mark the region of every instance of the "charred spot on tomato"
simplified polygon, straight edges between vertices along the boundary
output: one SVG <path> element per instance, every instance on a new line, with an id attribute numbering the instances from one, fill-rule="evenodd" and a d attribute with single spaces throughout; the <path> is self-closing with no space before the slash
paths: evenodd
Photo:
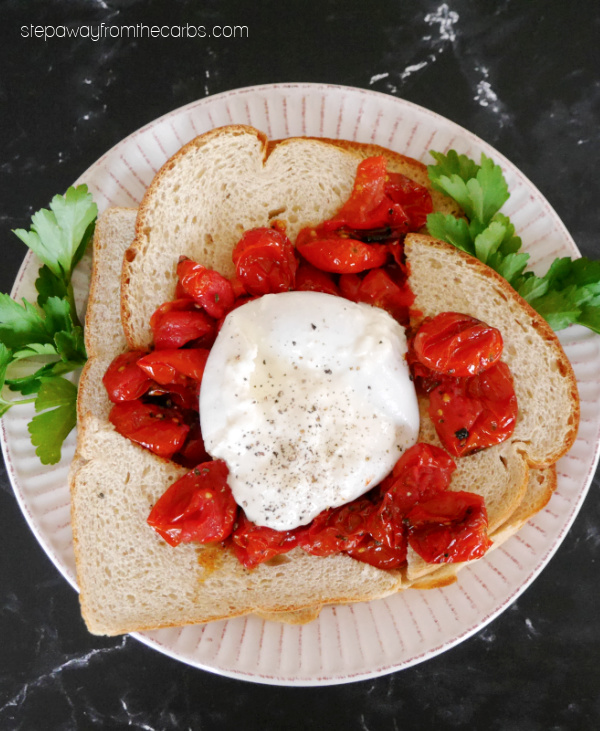
<path id="1" fill-rule="evenodd" d="M 469 436 L 469 431 L 465 428 L 461 428 L 455 432 L 455 436 L 461 441 L 467 440 Z"/>

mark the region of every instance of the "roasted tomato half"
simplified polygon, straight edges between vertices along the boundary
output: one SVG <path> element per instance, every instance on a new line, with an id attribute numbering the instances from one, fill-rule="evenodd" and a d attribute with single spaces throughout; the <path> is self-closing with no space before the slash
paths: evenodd
<path id="1" fill-rule="evenodd" d="M 116 357 L 111 363 L 102 380 L 110 400 L 114 403 L 139 399 L 150 389 L 153 383 L 152 378 L 138 366 L 139 360 L 146 355 L 145 351 L 137 350 L 127 352 Z"/>
<path id="2" fill-rule="evenodd" d="M 443 377 L 440 384 L 430 392 L 429 414 L 434 424 L 438 436 L 448 451 L 455 456 L 463 456 L 504 441 L 511 436 L 515 428 L 518 411 L 517 401 L 510 369 L 501 361 L 479 375 L 468 378 L 457 378 Z"/>
<path id="3" fill-rule="evenodd" d="M 425 560 L 430 563 L 440 563 L 461 562 L 482 557 L 491 545 L 487 532 L 487 515 L 483 498 L 475 493 L 446 491 L 413 507 L 407 514 L 405 519 L 408 525 L 408 541 L 411 547 Z"/>
<path id="4" fill-rule="evenodd" d="M 250 569 L 278 555 L 288 552 L 297 546 L 299 541 L 299 530 L 279 531 L 263 526 L 258 526 L 248 519 L 243 512 L 240 512 L 238 524 L 232 534 L 231 539 L 234 552 L 239 561 L 246 567 Z"/>
<path id="5" fill-rule="evenodd" d="M 316 516 L 310 525 L 302 531 L 299 544 L 309 554 L 320 556 L 327 556 L 354 548 L 368 532 L 367 522 L 374 510 L 374 505 L 369 499 L 359 499 L 337 508 L 326 510 Z"/>
<path id="6" fill-rule="evenodd" d="M 285 234 L 276 228 L 267 228 L 263 227 L 247 231 L 235 247 L 233 253 L 233 262 L 236 268 L 236 275 L 246 292 L 252 295 L 260 295 L 283 292 L 294 288 L 296 271 L 298 264 L 293 245 Z"/>
<path id="7" fill-rule="evenodd" d="M 138 400 L 117 403 L 112 408 L 109 415 L 109 420 L 120 434 L 126 437 L 162 457 L 169 459 L 183 446 L 190 428 L 184 421 L 181 412 L 176 409 L 163 407 L 153 404 L 145 404 Z"/>
<path id="8" fill-rule="evenodd" d="M 499 360 L 503 349 L 503 341 L 499 330 L 465 314 L 450 312 L 443 312 L 430 319 L 425 320 L 416 333 L 413 343 L 414 352 L 418 360 L 427 367 L 436 372 L 457 377 L 469 377 L 483 372 Z"/>
<path id="9" fill-rule="evenodd" d="M 177 271 L 182 293 L 192 298 L 197 303 L 213 318 L 219 319 L 225 316 L 233 306 L 235 298 L 234 289 L 230 281 L 217 272 L 194 262 L 186 257 L 181 257 L 177 267 Z"/>
<path id="10" fill-rule="evenodd" d="M 171 485 L 155 504 L 147 520 L 148 524 L 173 547 L 182 542 L 198 541 L 202 543 L 222 541 L 231 533 L 238 509 L 227 482 L 228 469 L 222 460 L 216 460 L 211 462 L 200 464 Z"/>
<path id="11" fill-rule="evenodd" d="M 165 303 L 160 306 L 151 317 L 150 324 L 153 334 L 156 349 L 170 349 L 179 348 L 193 341 L 204 338 L 212 339 L 216 332 L 216 322 L 210 317 L 190 298 L 184 298 Z"/>

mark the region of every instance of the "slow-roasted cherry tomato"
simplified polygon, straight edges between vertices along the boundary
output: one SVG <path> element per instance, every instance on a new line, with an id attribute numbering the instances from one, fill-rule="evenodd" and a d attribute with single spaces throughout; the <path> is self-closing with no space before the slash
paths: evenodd
<path id="1" fill-rule="evenodd" d="M 432 199 L 428 189 L 400 174 L 386 172 L 386 157 L 378 156 L 365 159 L 359 164 L 353 189 L 349 198 L 333 218 L 325 222 L 319 227 L 324 233 L 343 229 L 363 233 L 356 238 L 367 241 L 387 240 L 401 236 L 409 231 L 416 231 L 425 224 L 427 215 L 433 211 Z"/>
<path id="2" fill-rule="evenodd" d="M 367 533 L 367 522 L 374 509 L 374 505 L 370 500 L 363 498 L 334 509 L 325 510 L 317 516 L 308 527 L 303 530 L 300 536 L 299 545 L 308 553 L 319 556 L 327 556 L 354 548 Z"/>
<path id="3" fill-rule="evenodd" d="M 266 228 L 262 227 L 247 231 L 235 247 L 232 256 L 236 271 L 236 275 L 248 293 L 254 295 L 261 295 L 288 291 L 294 287 L 296 270 L 298 265 L 293 245 L 283 232 L 275 228 Z"/>
<path id="4" fill-rule="evenodd" d="M 452 475 L 456 468 L 456 463 L 442 448 L 423 442 L 419 442 L 405 451 L 395 465 L 391 474 L 386 480 L 385 489 L 397 511 L 403 514 L 418 501 L 427 499 L 449 488 Z"/>
<path id="5" fill-rule="evenodd" d="M 377 568 L 385 570 L 401 568 L 406 563 L 407 549 L 407 545 L 405 537 L 397 546 L 391 547 L 379 542 L 371 536 L 365 536 L 357 546 L 346 551 L 346 553 L 357 560 L 371 565 Z"/>
<path id="6" fill-rule="evenodd" d="M 155 311 L 151 318 L 150 323 L 154 338 L 155 349 L 168 349 L 179 348 L 192 341 L 199 339 L 213 336 L 216 331 L 215 321 L 202 311 L 194 301 L 186 298 L 163 304 Z"/>
<path id="7" fill-rule="evenodd" d="M 413 340 L 414 353 L 421 363 L 437 372 L 458 377 L 466 377 L 476 375 L 484 371 L 498 361 L 502 353 L 503 341 L 499 330 L 489 326 L 477 319 L 464 314 L 452 312 L 443 312 L 430 319 L 425 320 L 419 328 Z"/>
<path id="8" fill-rule="evenodd" d="M 401 284 L 397 283 L 385 269 L 377 268 L 368 272 L 361 283 L 358 292 L 358 300 L 384 309 L 400 322 L 408 325 L 409 317 L 409 307 L 413 304 L 415 297 L 406 281 Z"/>
<path id="9" fill-rule="evenodd" d="M 401 270 L 405 278 L 408 278 L 408 269 L 406 265 L 405 257 L 404 248 L 403 244 L 399 241 L 394 241 L 388 244 L 388 251 L 391 253 L 395 263 Z"/>
<path id="10" fill-rule="evenodd" d="M 395 550 L 398 549 L 406 548 L 406 533 L 403 521 L 404 513 L 395 509 L 392 501 L 389 495 L 383 491 L 383 485 L 382 484 L 379 500 L 375 502 L 372 512 L 368 515 L 365 524 L 365 532 L 378 544 Z"/>
<path id="11" fill-rule="evenodd" d="M 312 291 L 321 292 L 333 295 L 339 295 L 339 290 L 332 278 L 331 274 L 318 269 L 306 261 L 301 261 L 296 274 L 295 291 Z"/>
<path id="12" fill-rule="evenodd" d="M 362 280 L 358 274 L 343 274 L 340 275 L 338 284 L 341 296 L 352 301 L 357 302 L 359 301 L 359 293 Z"/>
<path id="13" fill-rule="evenodd" d="M 326 233 L 344 230 L 348 236 L 354 232 L 357 238 L 368 242 L 383 241 L 402 235 L 409 230 L 409 218 L 401 205 L 388 196 L 386 190 L 389 178 L 386 168 L 386 158 L 381 156 L 364 159 L 358 166 L 354 186 L 349 198 L 333 218 L 323 223 L 316 229 Z"/>
<path id="14" fill-rule="evenodd" d="M 408 541 L 411 547 L 425 560 L 430 563 L 439 563 L 460 562 L 482 557 L 491 545 L 487 532 L 487 514 L 482 497 L 474 493 L 446 491 L 426 501 L 419 503 L 408 512 L 405 519 L 408 525 Z"/>
<path id="15" fill-rule="evenodd" d="M 399 267 L 393 267 L 372 269 L 362 278 L 355 274 L 341 274 L 339 281 L 339 288 L 341 295 L 355 302 L 363 302 L 383 308 L 402 324 L 409 324 L 409 309 L 413 303 L 415 298 L 408 283 Z M 393 278 L 392 273 L 396 274 Z"/>
<path id="16" fill-rule="evenodd" d="M 373 218 L 374 212 L 378 210 L 385 196 L 386 160 L 382 155 L 365 159 L 359 163 L 352 192 L 346 202 L 331 220 L 336 226 L 332 226 L 330 230 L 343 226 L 354 229 L 369 229 L 385 225 L 385 221 Z"/>
<path id="17" fill-rule="evenodd" d="M 153 330 L 157 326 L 162 318 L 168 313 L 175 311 L 190 311 L 197 312 L 201 311 L 200 306 L 190 297 L 186 295 L 186 296 L 170 301 L 164 303 L 156 309 L 150 319 L 150 326 Z"/>
<path id="18" fill-rule="evenodd" d="M 109 416 L 110 421 L 119 433 L 162 457 L 169 459 L 182 447 L 189 431 L 189 426 L 184 423 L 182 415 L 178 410 L 144 403 L 138 400 L 116 403 L 111 410 Z"/>
<path id="19" fill-rule="evenodd" d="M 427 188 L 399 173 L 388 173 L 385 188 L 386 195 L 395 203 L 400 205 L 409 219 L 409 231 L 417 231 L 426 224 L 427 217 L 433 210 L 433 204 L 430 192 Z"/>
<path id="20" fill-rule="evenodd" d="M 137 366 L 138 360 L 147 354 L 143 350 L 134 350 L 119 355 L 112 361 L 102 380 L 110 400 L 114 403 L 135 400 L 141 397 L 152 385 L 152 379 L 142 370 Z"/>
<path id="21" fill-rule="evenodd" d="M 312 265 L 326 272 L 337 273 L 357 273 L 373 268 L 382 266 L 386 262 L 388 255 L 387 247 L 382 244 L 369 244 L 356 239 L 339 237 L 334 234 L 324 237 L 305 235 L 311 231 L 304 228 L 299 235 L 296 244 L 298 252 Z"/>
<path id="22" fill-rule="evenodd" d="M 233 306 L 235 296 L 233 287 L 230 281 L 214 270 L 209 269 L 183 256 L 177 265 L 177 273 L 183 292 L 194 299 L 211 317 L 218 319 L 225 316 Z"/>
<path id="23" fill-rule="evenodd" d="M 142 357 L 138 362 L 138 367 L 155 381 L 163 386 L 178 381 L 178 376 L 183 376 L 191 378 L 196 381 L 201 382 L 208 356 L 211 351 L 201 348 L 189 348 L 187 349 L 168 349 L 156 350 Z"/>
<path id="24" fill-rule="evenodd" d="M 406 541 L 403 520 L 407 511 L 419 501 L 428 499 L 445 490 L 449 487 L 452 474 L 456 467 L 451 457 L 442 449 L 436 446 L 424 443 L 418 443 L 405 451 L 397 462 L 391 474 L 383 480 L 379 487 L 380 498 L 367 524 L 368 530 L 375 540 L 383 545 L 394 548 L 404 545 Z"/>
<path id="25" fill-rule="evenodd" d="M 237 528 L 233 531 L 231 538 L 234 552 L 239 561 L 247 568 L 251 569 L 275 556 L 288 552 L 298 545 L 299 535 L 298 529 L 286 531 L 279 531 L 263 526 L 258 526 L 248 519 L 243 512 L 240 512 Z"/>
<path id="26" fill-rule="evenodd" d="M 167 542 L 172 546 L 176 546 L 183 542 L 196 541 L 202 543 L 221 541 L 228 537 L 232 530 L 236 518 L 237 506 L 227 482 L 228 469 L 222 459 L 200 464 L 171 485 L 154 506 L 147 520 L 148 524 Z"/>
<path id="27" fill-rule="evenodd" d="M 207 453 L 202 436 L 198 419 L 197 419 L 190 425 L 190 430 L 183 445 L 173 457 L 173 461 L 189 469 L 201 463 L 211 461 L 211 456 Z"/>
<path id="28" fill-rule="evenodd" d="M 429 393 L 429 413 L 439 437 L 446 449 L 455 456 L 464 456 L 504 441 L 512 435 L 515 427 L 518 410 L 517 400 L 510 370 L 504 362 L 500 361 L 479 375 L 468 378 L 458 378 L 442 377 L 441 383 Z"/>
<path id="29" fill-rule="evenodd" d="M 241 282 L 235 274 L 229 280 L 232 286 L 233 291 L 235 300 L 236 301 L 240 298 L 248 296 L 248 294 L 245 288 Z"/>
<path id="30" fill-rule="evenodd" d="M 432 370 L 423 364 L 421 362 L 416 355 L 414 349 L 414 338 L 408 339 L 408 350 L 406 356 L 406 360 L 410 370 L 411 376 L 416 388 L 417 393 L 428 394 L 442 382 L 446 377 L 442 374 Z"/>

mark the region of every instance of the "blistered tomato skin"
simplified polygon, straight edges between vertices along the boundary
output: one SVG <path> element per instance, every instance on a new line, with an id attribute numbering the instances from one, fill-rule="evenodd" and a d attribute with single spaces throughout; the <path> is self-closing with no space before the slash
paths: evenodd
<path id="1" fill-rule="evenodd" d="M 177 273 L 182 292 L 197 302 L 212 318 L 219 319 L 225 316 L 233 306 L 235 298 L 234 289 L 230 281 L 217 272 L 193 261 L 186 257 L 181 257 L 177 267 Z"/>
<path id="2" fill-rule="evenodd" d="M 336 295 L 340 294 L 339 290 L 330 274 L 317 268 L 305 261 L 301 261 L 296 274 L 296 279 L 295 290 L 300 291 L 313 291 Z"/>
<path id="3" fill-rule="evenodd" d="M 299 530 L 279 531 L 266 527 L 258 526 L 249 520 L 241 511 L 236 526 L 231 536 L 231 542 L 235 555 L 245 568 L 251 569 L 276 556 L 288 552 L 297 546 L 299 541 Z"/>
<path id="4" fill-rule="evenodd" d="M 202 311 L 192 299 L 186 298 L 166 303 L 160 306 L 151 317 L 150 324 L 153 334 L 154 342 L 156 350 L 179 348 L 194 340 L 213 337 L 216 331 L 216 322 Z"/>
<path id="5" fill-rule="evenodd" d="M 202 543 L 222 541 L 230 534 L 234 524 L 238 509 L 227 483 L 228 470 L 224 462 L 218 460 L 200 464 L 170 486 L 156 503 L 147 520 L 148 524 L 171 546 L 176 546 L 183 542 L 197 541 Z"/>
<path id="6" fill-rule="evenodd" d="M 382 155 L 361 161 L 358 166 L 353 189 L 348 200 L 331 220 L 331 229 L 346 227 L 358 229 L 367 229 L 377 227 L 386 223 L 373 216 L 374 212 L 378 211 L 385 195 L 386 161 Z"/>
<path id="7" fill-rule="evenodd" d="M 182 447 L 189 431 L 189 426 L 184 423 L 179 411 L 150 404 L 145 404 L 140 401 L 130 401 L 114 404 L 108 418 L 115 428 L 117 432 L 162 457 L 169 459 Z"/>
<path id="8" fill-rule="evenodd" d="M 257 228 L 246 232 L 235 247 L 232 256 L 236 271 L 236 277 L 249 295 L 262 295 L 288 291 L 294 288 L 296 272 L 298 265 L 293 245 L 285 234 L 277 228 Z"/>
<path id="9" fill-rule="evenodd" d="M 197 421 L 191 424 L 189 432 L 183 445 L 173 457 L 173 461 L 188 469 L 190 469 L 202 463 L 211 461 L 211 457 L 206 451 L 199 424 Z"/>
<path id="10" fill-rule="evenodd" d="M 139 399 L 143 395 L 152 387 L 152 378 L 138 366 L 139 360 L 146 355 L 145 351 L 138 350 L 125 353 L 118 356 L 112 361 L 102 380 L 110 400 L 114 403 Z"/>
<path id="11" fill-rule="evenodd" d="M 400 284 L 393 279 L 390 273 L 380 268 L 370 270 L 361 282 L 358 292 L 358 301 L 382 308 L 403 324 L 408 324 L 409 318 L 409 308 L 413 303 L 415 298 L 406 281 Z"/>
<path id="12" fill-rule="evenodd" d="M 385 483 L 386 496 L 397 512 L 403 514 L 417 502 L 432 497 L 437 494 L 448 489 L 456 464 L 446 451 L 434 445 L 420 442 L 404 452 L 395 465 L 391 475 L 387 477 Z"/>
<path id="13" fill-rule="evenodd" d="M 299 252 L 306 260 L 314 266 L 326 272 L 344 274 L 357 273 L 384 265 L 388 257 L 388 250 L 385 245 L 365 243 L 356 239 L 338 237 L 333 235 L 328 238 L 314 238 L 308 237 L 304 240 L 300 240 L 301 233 L 296 245 Z"/>
<path id="14" fill-rule="evenodd" d="M 390 546 L 380 543 L 371 536 L 366 536 L 356 547 L 347 550 L 348 555 L 357 560 L 383 570 L 399 569 L 406 563 L 407 551 L 407 546 L 405 537 L 397 546 Z"/>
<path id="15" fill-rule="evenodd" d="M 341 296 L 352 301 L 357 302 L 359 301 L 360 291 L 362 280 L 358 274 L 342 274 L 339 278 L 339 287 Z"/>
<path id="16" fill-rule="evenodd" d="M 464 379 L 444 377 L 439 385 L 430 392 L 429 414 L 434 424 L 437 433 L 444 446 L 452 455 L 461 457 L 507 440 L 514 433 L 518 412 L 518 405 L 510 370 L 506 364 L 501 361 L 478 376 Z"/>
<path id="17" fill-rule="evenodd" d="M 409 231 L 416 231 L 426 225 L 427 217 L 433 210 L 433 202 L 428 189 L 400 173 L 388 173 L 385 188 L 386 195 L 395 203 L 399 204 L 408 218 Z"/>
<path id="18" fill-rule="evenodd" d="M 326 233 L 345 229 L 349 231 L 354 230 L 364 235 L 357 237 L 363 239 L 371 233 L 378 240 L 401 236 L 409 231 L 417 231 L 425 224 L 427 215 L 433 210 L 431 195 L 426 188 L 400 174 L 387 172 L 385 156 L 378 156 L 365 159 L 359 164 L 353 189 L 348 200 L 333 218 L 323 223 L 319 228 Z"/>
<path id="19" fill-rule="evenodd" d="M 380 496 L 367 520 L 366 528 L 373 541 L 361 542 L 362 552 L 349 554 L 362 561 L 362 555 L 369 557 L 368 563 L 377 566 L 376 560 L 392 561 L 406 551 L 406 533 L 404 518 L 406 512 L 421 500 L 428 499 L 447 489 L 450 484 L 451 476 L 456 466 L 454 462 L 445 451 L 436 446 L 423 443 L 418 443 L 406 451 L 398 461 L 390 475 L 383 480 L 379 487 Z M 390 551 L 376 550 L 378 545 L 392 550 Z"/>
<path id="20" fill-rule="evenodd" d="M 412 508 L 407 514 L 405 519 L 408 526 L 408 543 L 426 562 L 440 564 L 466 561 L 482 557 L 491 545 L 487 532 L 487 514 L 482 497 L 474 493 L 446 491 Z"/>
<path id="21" fill-rule="evenodd" d="M 178 377 L 185 376 L 201 383 L 206 363 L 210 350 L 201 348 L 190 348 L 186 349 L 170 349 L 156 350 L 140 358 L 137 365 L 142 371 L 161 385 L 167 385 L 173 383 L 178 383 Z"/>
<path id="22" fill-rule="evenodd" d="M 496 363 L 502 354 L 503 344 L 502 337 L 499 331 L 474 318 L 464 314 L 452 312 L 444 312 L 424 321 L 415 336 L 413 344 L 415 355 L 422 364 L 439 373 L 456 377 L 467 377 L 481 373 Z"/>
<path id="23" fill-rule="evenodd" d="M 166 385 L 154 384 L 149 390 L 146 395 L 149 397 L 156 397 L 164 401 L 166 406 L 172 405 L 181 409 L 198 412 L 199 384 L 184 377 L 181 378 L 187 383 L 170 383 Z"/>
<path id="24" fill-rule="evenodd" d="M 369 499 L 359 499 L 338 508 L 326 510 L 319 514 L 301 534 L 299 545 L 308 553 L 318 556 L 327 556 L 349 550 L 356 547 L 367 533 L 367 523 L 374 510 L 374 504 Z"/>

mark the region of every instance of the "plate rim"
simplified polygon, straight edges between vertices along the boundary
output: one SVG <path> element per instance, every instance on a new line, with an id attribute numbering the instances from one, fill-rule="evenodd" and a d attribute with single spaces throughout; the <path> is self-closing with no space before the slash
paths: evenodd
<path id="1" fill-rule="evenodd" d="M 594 457 L 576 501 L 572 503 L 571 510 L 553 544 L 538 561 L 525 580 L 483 620 L 478 620 L 452 638 L 404 662 L 381 665 L 371 671 L 345 674 L 335 672 L 325 678 L 292 678 L 233 670 L 205 664 L 181 655 L 144 632 L 130 633 L 140 642 L 180 662 L 224 677 L 273 685 L 290 686 L 309 686 L 336 685 L 374 678 L 411 667 L 453 648 L 485 627 L 509 607 L 533 582 L 548 564 L 562 543 L 580 510 L 590 488 L 600 457 L 600 424 L 596 436 Z M 291 82 L 253 85 L 225 91 L 195 100 L 153 119 L 115 143 L 80 175 L 73 185 L 80 184 L 93 175 L 113 153 L 150 129 L 205 105 L 225 98 L 246 94 L 257 94 L 280 90 L 301 90 L 326 94 L 328 90 L 373 97 L 406 107 L 451 127 L 465 139 L 492 150 L 494 159 L 520 179 L 530 190 L 536 193 L 546 215 L 549 215 L 575 257 L 581 255 L 571 235 L 554 209 L 534 183 L 512 162 L 482 138 L 455 122 L 422 106 L 399 97 L 373 90 L 350 86 L 315 82 Z M 8 449 L 8 439 L 3 419 L 0 439 L 7 472 L 20 509 L 36 539 L 46 554 L 71 586 L 78 590 L 75 579 L 50 545 L 45 542 L 43 533 L 36 524 L 18 484 Z M 27 252 L 17 274 L 11 292 L 13 298 L 21 285 L 25 274 L 36 260 L 32 252 Z"/>

